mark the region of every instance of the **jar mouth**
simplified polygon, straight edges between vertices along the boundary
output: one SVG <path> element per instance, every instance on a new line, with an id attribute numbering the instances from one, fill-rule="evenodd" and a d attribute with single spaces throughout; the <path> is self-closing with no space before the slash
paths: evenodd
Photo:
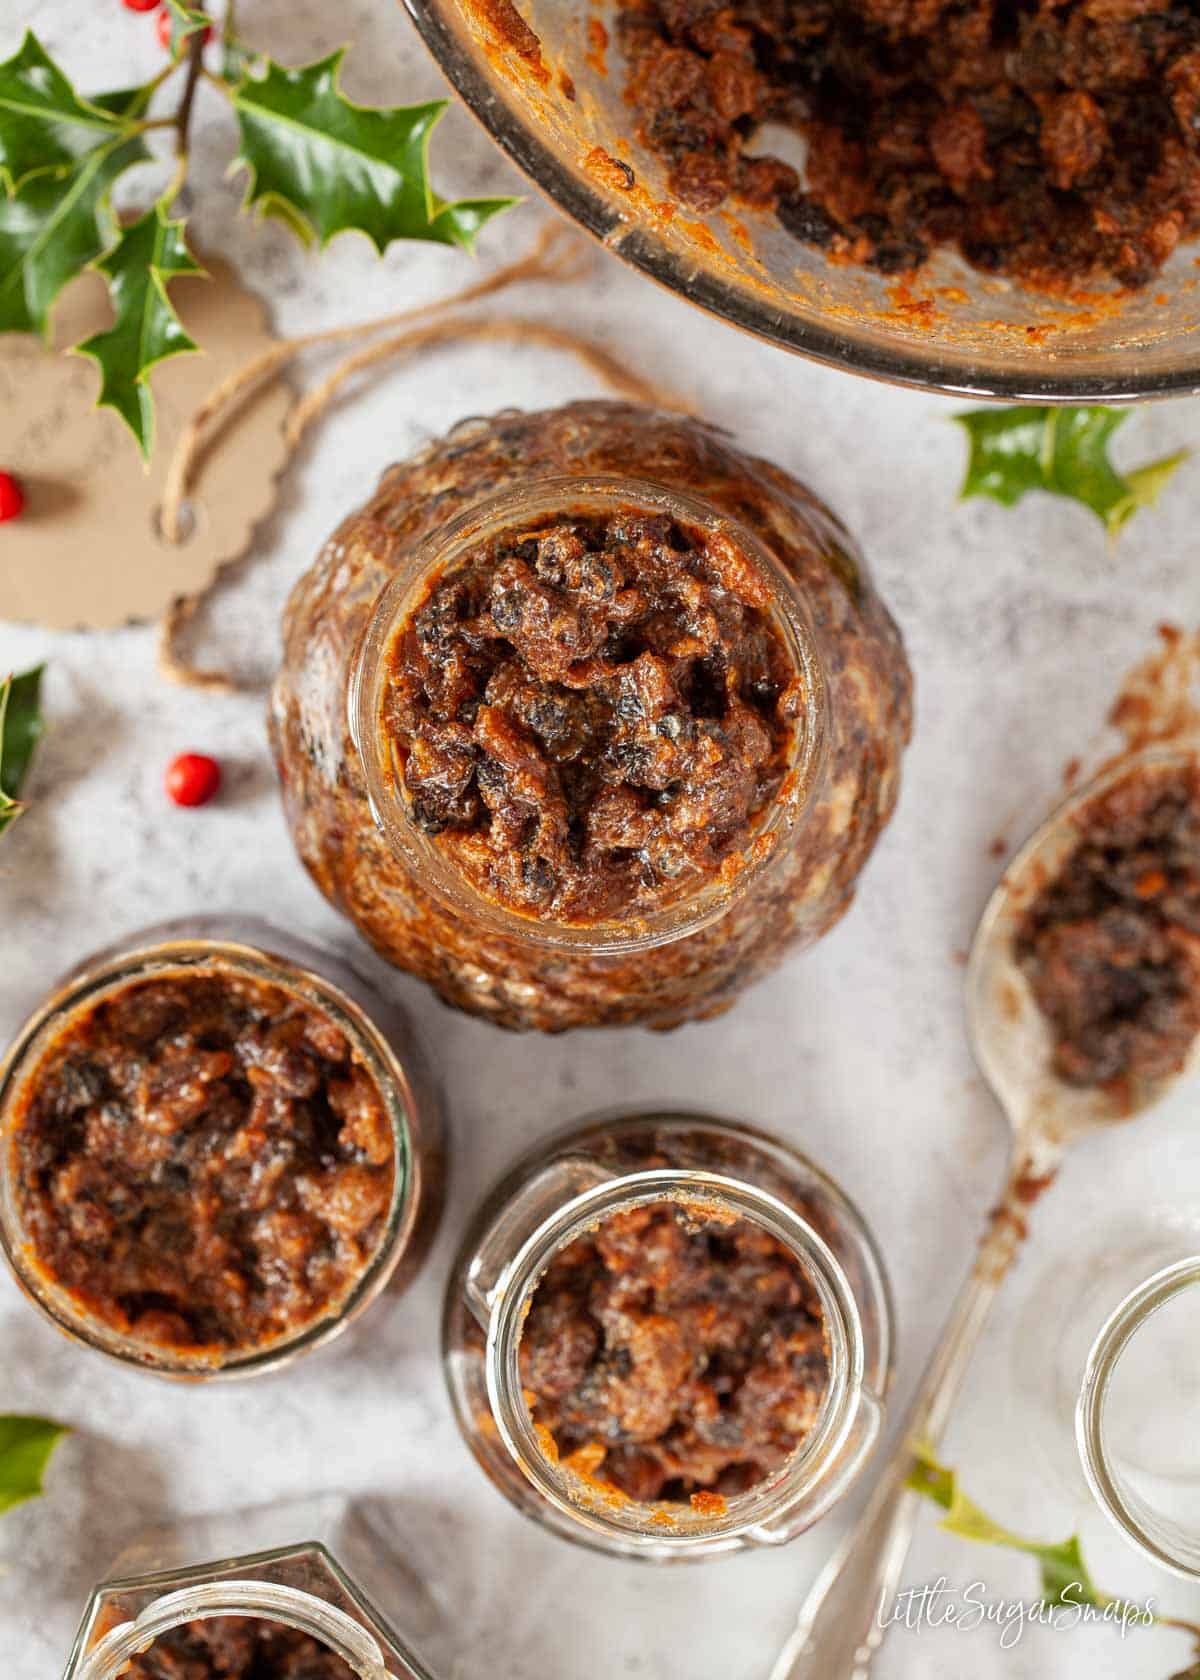
<path id="1" fill-rule="evenodd" d="M 133 1619 L 110 1630 L 84 1657 L 76 1680 L 117 1680 L 132 1658 L 145 1652 L 157 1638 L 188 1622 L 232 1615 L 275 1622 L 312 1636 L 349 1665 L 359 1680 L 394 1680 L 376 1640 L 358 1622 L 331 1603 L 295 1588 L 252 1580 L 230 1580 L 191 1586 L 161 1596 Z"/>
<path id="2" fill-rule="evenodd" d="M 25 1023 L 0 1067 L 0 1250 L 26 1296 L 64 1333 L 92 1348 L 151 1375 L 190 1381 L 228 1379 L 264 1373 L 327 1342 L 346 1328 L 384 1289 L 408 1245 L 418 1214 L 409 1119 L 415 1100 L 407 1073 L 389 1043 L 359 1005 L 337 985 L 296 962 L 240 941 L 221 938 L 188 937 L 156 941 L 86 965 L 66 979 Z M 108 1325 L 91 1313 L 40 1262 L 25 1227 L 16 1193 L 13 1157 L 18 1107 L 52 1041 L 74 1018 L 130 985 L 148 978 L 202 973 L 210 970 L 284 988 L 328 1015 L 351 1043 L 379 1092 L 393 1129 L 395 1177 L 384 1230 L 373 1253 L 351 1288 L 300 1328 L 260 1346 L 233 1350 L 226 1356 L 208 1349 L 196 1352 L 150 1343 Z"/>
<path id="3" fill-rule="evenodd" d="M 491 932 L 563 952 L 624 954 L 645 950 L 699 931 L 720 919 L 787 852 L 787 839 L 805 813 L 824 766 L 828 734 L 828 691 L 813 627 L 790 574 L 766 545 L 740 522 L 701 499 L 654 481 L 617 475 L 540 476 L 472 504 L 447 521 L 423 542 L 382 592 L 369 619 L 353 663 L 348 693 L 348 728 L 362 766 L 372 818 L 395 854 L 444 907 Z M 737 864 L 664 905 L 597 922 L 580 923 L 550 919 L 499 904 L 476 888 L 435 841 L 413 822 L 404 797 L 402 766 L 381 720 L 393 636 L 418 603 L 431 571 L 448 567 L 478 543 L 549 514 L 602 513 L 631 505 L 641 511 L 667 515 L 736 546 L 766 582 L 771 596 L 770 614 L 806 697 L 792 731 L 780 789 L 755 823 Z"/>
<path id="4" fill-rule="evenodd" d="M 500 1438 L 525 1477 L 550 1504 L 596 1538 L 608 1535 L 661 1554 L 681 1555 L 750 1534 L 769 1543 L 791 1536 L 783 1527 L 786 1513 L 809 1494 L 842 1453 L 854 1427 L 865 1377 L 865 1340 L 860 1312 L 847 1276 L 829 1246 L 808 1221 L 777 1197 L 745 1182 L 706 1171 L 656 1168 L 624 1175 L 581 1192 L 545 1219 L 513 1257 L 491 1293 L 485 1364 L 488 1398 Z M 643 1504 L 598 1480 L 579 1475 L 549 1455 L 524 1393 L 519 1362 L 520 1340 L 534 1293 L 554 1256 L 611 1216 L 665 1201 L 754 1222 L 786 1247 L 803 1267 L 822 1308 L 829 1355 L 829 1376 L 816 1419 L 781 1470 L 705 1509 L 667 1502 Z"/>
<path id="5" fill-rule="evenodd" d="M 1190 1580 L 1200 1579 L 1200 1527 L 1188 1529 L 1156 1510 L 1139 1494 L 1117 1465 L 1106 1427 L 1106 1408 L 1116 1367 L 1152 1315 L 1183 1293 L 1200 1287 L 1200 1255 L 1166 1266 L 1132 1291 L 1105 1322 L 1089 1354 L 1076 1410 L 1076 1439 L 1082 1467 L 1093 1495 L 1112 1524 L 1143 1553 L 1168 1570 Z"/>

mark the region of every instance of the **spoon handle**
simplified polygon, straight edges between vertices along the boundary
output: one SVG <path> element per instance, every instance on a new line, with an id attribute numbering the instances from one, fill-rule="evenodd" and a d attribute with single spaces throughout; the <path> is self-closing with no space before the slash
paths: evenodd
<path id="1" fill-rule="evenodd" d="M 905 1486 L 913 1465 L 912 1446 L 919 1441 L 935 1448 L 942 1436 L 976 1344 L 996 1294 L 1025 1237 L 1028 1207 L 1050 1180 L 1057 1162 L 1040 1155 L 1036 1167 L 1024 1151 L 1014 1157 L 1000 1202 L 994 1210 L 970 1274 L 957 1299 L 889 1461 L 860 1519 L 817 1579 L 804 1604 L 795 1629 L 771 1672 L 771 1680 L 866 1680 L 873 1657 L 883 1641 L 886 1620 L 895 1601 L 922 1497 Z"/>

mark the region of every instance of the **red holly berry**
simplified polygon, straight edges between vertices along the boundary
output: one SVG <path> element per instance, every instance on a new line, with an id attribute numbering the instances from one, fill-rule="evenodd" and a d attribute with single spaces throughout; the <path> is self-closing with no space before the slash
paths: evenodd
<path id="1" fill-rule="evenodd" d="M 7 472 L 0 471 L 0 523 L 13 519 L 20 515 L 25 505 L 25 498 L 19 482 Z"/>
<path id="2" fill-rule="evenodd" d="M 191 807 L 204 805 L 214 797 L 220 787 L 222 774 L 220 764 L 209 756 L 195 753 L 183 753 L 173 759 L 167 769 L 165 777 L 166 792 L 175 805 Z"/>
<path id="3" fill-rule="evenodd" d="M 160 13 L 156 23 L 156 31 L 160 45 L 167 50 L 171 49 L 173 19 L 169 10 L 165 6 Z M 197 32 L 201 34 L 201 46 L 207 46 L 212 37 L 212 26 L 208 25 L 202 30 L 188 35 L 181 44 L 180 51 L 187 51 Z"/>
<path id="4" fill-rule="evenodd" d="M 121 0 L 125 7 L 133 12 L 144 13 L 155 10 L 162 0 Z"/>

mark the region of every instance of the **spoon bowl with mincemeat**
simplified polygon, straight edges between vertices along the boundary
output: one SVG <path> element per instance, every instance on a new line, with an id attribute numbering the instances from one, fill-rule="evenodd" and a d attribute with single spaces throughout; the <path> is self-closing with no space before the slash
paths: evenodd
<path id="1" fill-rule="evenodd" d="M 1014 856 L 982 914 L 967 965 L 967 1028 L 977 1062 L 1009 1122 L 1012 1138 L 1007 1177 L 972 1268 L 928 1367 L 897 1447 L 856 1527 L 816 1581 L 770 1680 L 864 1680 L 883 1638 L 877 1610 L 896 1599 L 921 1496 L 907 1485 L 916 1467 L 913 1446 L 937 1446 L 995 1295 L 1026 1236 L 1029 1210 L 1053 1181 L 1068 1147 L 1089 1135 L 1142 1114 L 1196 1067 L 1200 1036 L 1200 740 L 1190 745 L 1156 745 L 1122 756 L 1067 799 Z"/>

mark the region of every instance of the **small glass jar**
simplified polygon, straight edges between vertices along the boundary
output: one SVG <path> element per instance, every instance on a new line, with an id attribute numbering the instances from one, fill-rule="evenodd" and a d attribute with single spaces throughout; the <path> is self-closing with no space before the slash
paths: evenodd
<path id="1" fill-rule="evenodd" d="M 1200 1374 L 1200 1257 L 1193 1254 L 1151 1275 L 1130 1292 L 1100 1329 L 1087 1360 L 1076 1409 L 1076 1439 L 1086 1480 L 1101 1509 L 1118 1530 L 1153 1561 L 1187 1579 L 1200 1580 L 1200 1520 L 1197 1516 L 1196 1398 Z"/>
<path id="2" fill-rule="evenodd" d="M 880 1254 L 861 1216 L 833 1181 L 792 1148 L 741 1123 L 666 1110 L 594 1119 L 529 1152 L 488 1196 L 470 1226 L 450 1274 L 443 1323 L 443 1357 L 452 1401 L 462 1434 L 487 1475 L 521 1511 L 560 1535 L 603 1551 L 659 1562 L 703 1557 L 787 1541 L 810 1527 L 843 1495 L 868 1459 L 882 1428 L 893 1357 L 893 1319 L 889 1287 Z M 534 1423 L 520 1375 L 519 1344 L 532 1297 L 553 1258 L 606 1218 L 666 1200 L 754 1223 L 791 1252 L 813 1285 L 824 1316 L 828 1340 L 829 1378 L 815 1422 L 782 1470 L 727 1498 L 686 1504 L 639 1503 L 553 1459 Z"/>
<path id="3" fill-rule="evenodd" d="M 144 929 L 93 955 L 66 974 L 22 1027 L 0 1068 L 0 1248 L 24 1293 L 60 1330 L 79 1343 L 156 1375 L 196 1381 L 244 1376 L 272 1370 L 324 1344 L 346 1329 L 385 1288 L 406 1286 L 427 1251 L 441 1210 L 444 1182 L 441 1114 L 424 1060 L 403 1012 L 370 989 L 345 962 L 253 917 L 213 915 L 182 919 Z M 314 1319 L 262 1347 L 233 1349 L 226 1357 L 137 1339 L 95 1316 L 41 1264 L 26 1229 L 18 1194 L 14 1142 L 24 1098 L 47 1050 L 69 1025 L 99 1002 L 142 980 L 214 972 L 282 988 L 331 1019 L 380 1094 L 393 1137 L 393 1181 L 384 1230 L 354 1285 Z"/>
<path id="4" fill-rule="evenodd" d="M 700 422 L 609 402 L 580 402 L 552 411 L 467 421 L 412 460 L 390 469 L 370 503 L 349 517 L 293 593 L 285 619 L 283 661 L 272 692 L 271 731 L 286 815 L 300 856 L 327 897 L 352 920 L 386 959 L 426 979 L 447 1002 L 518 1030 L 628 1023 L 665 1027 L 715 1015 L 789 950 L 817 939 L 838 920 L 898 795 L 900 756 L 911 726 L 911 680 L 898 633 L 848 533 L 802 485 Z M 686 893 L 643 912 L 632 907 L 583 924 L 514 909 L 484 894 L 416 821 L 382 719 L 393 639 L 434 578 L 479 545 L 561 518 L 612 516 L 624 510 L 668 519 L 738 553 L 764 591 L 766 619 L 777 634 L 802 699 L 779 786 L 725 865 Z"/>
<path id="5" fill-rule="evenodd" d="M 262 1619 L 304 1632 L 342 1659 L 361 1680 L 430 1680 L 429 1672 L 408 1646 L 413 1621 L 422 1625 L 418 1638 L 433 1632 L 432 1604 L 387 1534 L 353 1503 L 336 1496 L 320 1496 L 309 1500 L 169 1524 L 140 1537 L 116 1560 L 109 1577 L 90 1593 L 63 1680 L 119 1680 L 131 1659 L 173 1628 L 195 1621 L 228 1616 Z M 405 1636 L 395 1632 L 392 1618 L 403 1616 Z"/>

